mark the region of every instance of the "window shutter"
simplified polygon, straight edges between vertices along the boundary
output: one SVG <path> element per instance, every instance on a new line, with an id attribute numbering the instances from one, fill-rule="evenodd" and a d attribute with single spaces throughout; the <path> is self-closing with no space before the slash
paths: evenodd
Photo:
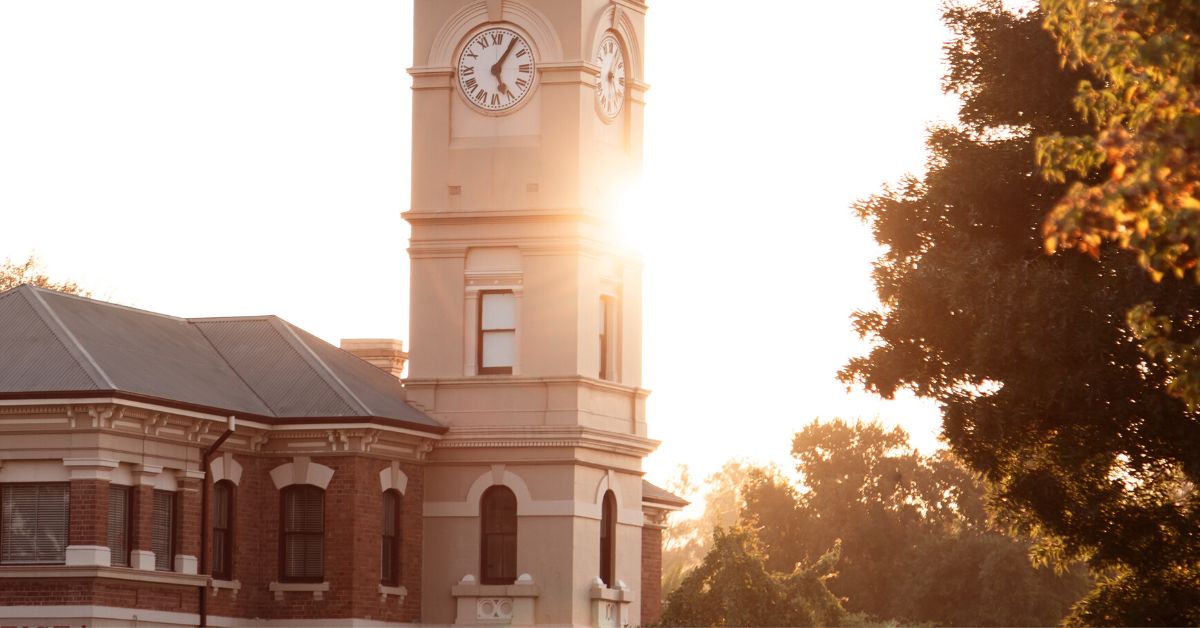
<path id="1" fill-rule="evenodd" d="M 110 564 L 114 566 L 130 566 L 130 553 L 128 545 L 129 498 L 130 488 L 111 484 L 108 491 L 107 542 L 110 552 Z"/>
<path id="2" fill-rule="evenodd" d="M 67 537 L 68 503 L 68 484 L 23 484 L 0 486 L 0 564 L 47 564 L 64 563 Z"/>
<path id="3" fill-rule="evenodd" d="M 381 553 L 381 582 L 386 585 L 396 585 L 399 580 L 399 553 L 400 534 L 399 519 L 401 504 L 398 491 L 390 490 L 383 493 L 383 515 Z"/>
<path id="4" fill-rule="evenodd" d="M 213 491 L 214 501 L 213 505 L 212 558 L 212 576 L 227 579 L 231 577 L 232 547 L 232 487 L 228 481 L 222 481 L 215 484 Z"/>
<path id="5" fill-rule="evenodd" d="M 324 514 L 323 509 L 324 491 L 316 487 L 304 485 L 287 488 L 284 494 L 284 557 L 283 566 L 285 579 L 318 579 L 323 577 L 323 532 Z"/>
<path id="6" fill-rule="evenodd" d="M 154 491 L 153 496 L 152 523 L 152 550 L 155 555 L 155 570 L 171 571 L 173 567 L 173 535 L 174 493 L 163 491 Z"/>

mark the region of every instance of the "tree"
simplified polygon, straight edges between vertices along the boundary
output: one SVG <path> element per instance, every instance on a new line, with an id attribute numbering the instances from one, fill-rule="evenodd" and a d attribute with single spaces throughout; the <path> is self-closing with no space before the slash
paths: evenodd
<path id="1" fill-rule="evenodd" d="M 1057 622 L 1084 590 L 1081 572 L 1061 578 L 1047 569 L 1035 570 L 1027 558 L 1028 545 L 990 529 L 983 509 L 982 488 L 975 477 L 944 451 L 925 456 L 911 447 L 908 436 L 901 428 L 886 429 L 877 423 L 835 421 L 810 423 L 795 435 L 792 452 L 802 481 L 793 489 L 781 475 L 752 469 L 743 490 L 745 504 L 743 521 L 760 535 L 766 566 L 779 572 L 818 559 L 831 544 L 841 547 L 838 569 L 828 580 L 828 587 L 850 612 L 914 623 L 946 625 L 1045 625 Z"/>
<path id="2" fill-rule="evenodd" d="M 725 463 L 720 470 L 705 477 L 704 512 L 698 517 L 672 517 L 664 534 L 663 569 L 663 594 L 667 595 L 681 583 L 686 572 L 702 563 L 716 528 L 734 526 L 739 521 L 742 503 L 741 488 L 752 467 L 741 461 L 731 460 Z M 688 466 L 682 465 L 677 469 L 676 476 L 668 484 L 668 490 L 694 502 L 700 489 L 692 483 Z"/>
<path id="3" fill-rule="evenodd" d="M 0 264 L 0 292 L 24 284 L 35 286 L 82 296 L 91 296 L 90 291 L 84 290 L 76 282 L 56 282 L 45 274 L 40 262 L 37 258 L 31 255 L 23 262 L 16 263 L 7 257 Z"/>
<path id="4" fill-rule="evenodd" d="M 1045 180 L 1035 169 L 1034 138 L 1059 133 L 1066 137 L 1084 135 L 1088 127 L 1072 109 L 1072 96 L 1080 81 L 1096 82 L 1086 67 L 1062 67 L 1054 41 L 1041 27 L 1041 14 L 1006 12 L 999 1 L 947 9 L 945 17 L 956 36 L 947 46 L 946 89 L 963 97 L 958 124 L 930 132 L 927 174 L 886 189 L 855 207 L 887 250 L 874 266 L 880 309 L 856 315 L 856 329 L 875 344 L 869 355 L 853 359 L 842 372 L 843 379 L 889 397 L 902 386 L 941 403 L 943 435 L 956 455 L 986 480 L 995 515 L 1015 533 L 1034 537 L 1037 559 L 1061 564 L 1085 558 L 1096 574 L 1131 584 L 1195 566 L 1200 525 L 1195 483 L 1200 468 L 1200 417 L 1163 389 L 1171 374 L 1167 366 L 1147 358 L 1125 322 L 1128 309 L 1145 301 L 1185 321 L 1200 303 L 1200 288 L 1183 282 L 1139 283 L 1138 256 L 1101 242 L 1102 256 L 1072 250 L 1046 257 L 1041 230 L 1043 219 L 1072 181 Z M 1190 609 L 1166 606 L 1153 616 L 1129 617 L 1129 623 L 1195 623 Z M 1081 180 L 1086 186 L 1102 182 L 1100 173 Z"/>
<path id="5" fill-rule="evenodd" d="M 798 566 L 789 574 L 773 573 L 767 569 L 757 540 L 752 530 L 736 527 L 727 529 L 719 527 L 714 530 L 710 548 L 699 566 L 688 573 L 680 586 L 671 593 L 660 623 L 666 626 L 837 626 L 843 614 L 840 604 L 824 585 L 823 580 L 838 562 L 836 546 L 811 566 Z"/>
<path id="6" fill-rule="evenodd" d="M 1099 256 L 1103 242 L 1134 252 L 1154 282 L 1167 277 L 1200 280 L 1200 201 L 1197 187 L 1200 177 L 1200 2 L 1189 0 L 1173 2 L 1083 2 L 1079 0 L 1045 1 L 1046 27 L 1054 33 L 1066 62 L 1100 76 L 1099 84 L 1081 83 L 1075 106 L 1095 125 L 1091 133 L 1069 136 L 1053 134 L 1039 139 L 1038 158 L 1048 179 L 1062 181 L 1071 172 L 1086 176 L 1099 172 L 1106 176 L 1072 184 L 1050 213 L 1045 228 L 1047 250 L 1074 248 Z M 1154 303 L 1146 303 L 1130 310 L 1130 323 L 1148 354 L 1163 361 L 1170 375 L 1168 390 L 1184 399 L 1193 409 L 1200 408 L 1200 328 L 1192 317 L 1156 316 Z"/>

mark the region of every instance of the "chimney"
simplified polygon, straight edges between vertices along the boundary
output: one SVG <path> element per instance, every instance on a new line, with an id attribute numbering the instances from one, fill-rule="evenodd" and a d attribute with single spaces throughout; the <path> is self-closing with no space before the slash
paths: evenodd
<path id="1" fill-rule="evenodd" d="M 393 339 L 342 339 L 340 343 L 341 349 L 373 365 L 396 378 L 400 379 L 408 355 L 403 349 L 403 344 L 401 340 Z"/>

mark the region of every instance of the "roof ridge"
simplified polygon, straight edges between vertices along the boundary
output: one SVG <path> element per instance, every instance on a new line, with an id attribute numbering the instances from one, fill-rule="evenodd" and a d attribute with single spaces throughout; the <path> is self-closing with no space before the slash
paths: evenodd
<path id="1" fill-rule="evenodd" d="M 339 378 L 333 370 L 296 332 L 291 324 L 276 316 L 272 316 L 270 322 L 277 327 L 283 327 L 286 332 L 285 338 L 295 350 L 297 344 L 304 349 L 306 356 L 302 355 L 318 375 L 330 385 L 343 401 L 352 407 L 357 404 L 359 410 L 368 415 L 374 416 L 374 412 Z"/>
<path id="2" fill-rule="evenodd" d="M 63 345 L 97 387 L 102 387 L 106 384 L 109 389 L 117 389 L 116 385 L 44 299 L 39 290 L 33 286 L 25 284 L 14 289 L 19 290 L 26 288 L 23 292 L 28 302 L 54 335 Z"/>
<path id="3" fill-rule="evenodd" d="M 191 319 L 186 319 L 189 325 L 197 331 L 205 341 L 221 359 L 221 360 L 253 396 L 261 402 L 264 409 L 273 415 L 278 416 L 273 407 L 264 399 L 259 394 L 255 387 L 245 380 L 241 373 L 229 360 L 217 345 L 206 334 L 202 325 L 194 324 Z"/>
<path id="4" fill-rule="evenodd" d="M 203 317 L 189 317 L 182 319 L 190 323 L 213 323 L 224 322 L 261 321 L 265 321 L 277 316 L 270 314 L 263 315 L 245 316 L 225 316 Z"/>
<path id="5" fill-rule="evenodd" d="M 92 304 L 130 311 L 133 312 L 182 322 L 188 320 L 184 318 L 162 313 L 94 298 L 74 294 L 57 290 L 35 286 L 31 284 L 21 284 L 38 293 L 49 293 L 59 297 L 63 297 L 87 302 Z"/>

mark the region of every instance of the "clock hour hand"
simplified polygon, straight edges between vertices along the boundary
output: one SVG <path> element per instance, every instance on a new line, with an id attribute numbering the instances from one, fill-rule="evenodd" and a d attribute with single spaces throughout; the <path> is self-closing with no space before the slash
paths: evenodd
<path id="1" fill-rule="evenodd" d="M 517 41 L 516 37 L 513 37 L 505 51 L 491 68 L 491 74 L 498 80 L 498 92 L 507 94 L 508 90 L 502 78 L 502 68 L 504 62 L 512 51 Z"/>

